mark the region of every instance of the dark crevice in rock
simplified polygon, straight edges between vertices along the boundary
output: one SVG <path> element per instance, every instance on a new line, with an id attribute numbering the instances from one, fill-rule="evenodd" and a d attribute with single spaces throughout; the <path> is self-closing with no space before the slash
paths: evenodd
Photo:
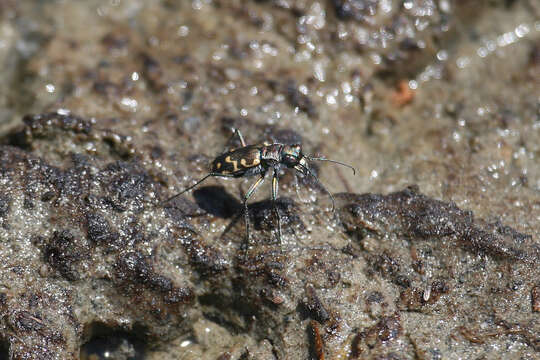
<path id="1" fill-rule="evenodd" d="M 246 329 L 238 325 L 238 323 L 230 321 L 231 317 L 231 313 L 235 313 L 245 319 L 245 324 L 249 323 L 250 319 L 257 315 L 258 309 L 248 302 L 237 299 L 232 299 L 222 294 L 210 293 L 198 296 L 198 301 L 204 308 L 203 314 L 205 318 L 227 329 L 235 334 L 245 333 Z"/>
<path id="2" fill-rule="evenodd" d="M 9 347 L 10 349 L 9 341 L 3 337 L 0 337 L 0 359 L 8 359 L 9 357 Z"/>
<path id="3" fill-rule="evenodd" d="M 80 354 L 81 358 L 123 358 L 135 360 L 140 360 L 144 359 L 145 353 L 145 346 L 148 342 L 145 328 L 140 326 L 135 326 L 129 331 L 111 327 L 99 322 L 95 322 L 87 326 L 85 332 L 88 339 L 81 348 Z"/>

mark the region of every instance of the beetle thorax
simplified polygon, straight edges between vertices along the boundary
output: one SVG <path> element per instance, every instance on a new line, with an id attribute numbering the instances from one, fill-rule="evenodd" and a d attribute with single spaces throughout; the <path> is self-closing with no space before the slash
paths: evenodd
<path id="1" fill-rule="evenodd" d="M 261 159 L 264 160 L 271 161 L 280 162 L 281 158 L 281 150 L 283 146 L 280 144 L 271 144 L 273 145 L 264 146 L 261 151 Z"/>

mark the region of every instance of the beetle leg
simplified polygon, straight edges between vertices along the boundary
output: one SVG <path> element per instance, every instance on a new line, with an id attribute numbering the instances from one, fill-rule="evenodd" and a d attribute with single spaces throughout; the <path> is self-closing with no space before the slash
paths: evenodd
<path id="1" fill-rule="evenodd" d="M 300 165 L 295 166 L 295 169 L 314 178 L 315 180 L 323 189 L 329 196 L 331 200 L 332 204 L 332 208 L 331 211 L 335 213 L 335 200 L 333 195 L 332 194 L 326 187 L 310 169 L 304 166 L 299 164 Z"/>
<path id="2" fill-rule="evenodd" d="M 228 178 L 233 177 L 235 176 L 231 174 L 209 173 L 201 179 L 199 180 L 194 184 L 190 186 L 161 202 L 157 205 L 155 206 L 162 206 L 168 202 L 189 191 L 197 186 L 206 180 L 207 178 L 212 177 L 221 177 Z"/>
<path id="3" fill-rule="evenodd" d="M 281 221 L 279 211 L 276 205 L 276 200 L 278 192 L 278 171 L 275 167 L 273 170 L 272 187 L 272 206 L 275 213 L 277 217 L 278 227 L 278 240 L 281 247 L 282 230 L 281 232 Z"/>
<path id="4" fill-rule="evenodd" d="M 241 133 L 238 129 L 235 128 L 234 131 L 235 134 L 239 137 L 242 147 L 246 147 L 247 146 L 243 137 Z"/>
<path id="5" fill-rule="evenodd" d="M 302 197 L 299 190 L 300 188 L 298 178 L 298 176 L 296 172 L 294 174 L 295 186 L 295 190 L 298 197 L 302 203 L 308 203 L 308 201 Z"/>
<path id="6" fill-rule="evenodd" d="M 227 140 L 226 146 L 231 146 L 231 142 L 234 137 L 236 136 L 239 138 L 241 145 L 241 147 L 245 147 L 247 146 L 243 137 L 241 133 L 238 129 L 234 128 L 232 128 L 233 133 L 231 137 Z"/>
<path id="7" fill-rule="evenodd" d="M 265 174 L 263 173 L 256 182 L 252 184 L 247 193 L 245 194 L 243 203 L 244 205 L 244 212 L 246 227 L 246 240 L 248 245 L 249 245 L 250 239 L 250 229 L 249 220 L 248 205 L 247 203 L 249 199 L 260 185 L 261 185 L 265 178 Z"/>

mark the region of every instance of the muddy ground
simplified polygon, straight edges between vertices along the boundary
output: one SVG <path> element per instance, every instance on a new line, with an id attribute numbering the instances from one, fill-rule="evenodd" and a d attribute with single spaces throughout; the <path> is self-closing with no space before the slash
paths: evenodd
<path id="1" fill-rule="evenodd" d="M 536 1 L 363 0 L 187 1 L 6 1 L 0 3 L 0 144 L 0 359 L 387 359 L 540 358 L 540 7 Z M 311 169 L 320 178 L 298 175 L 299 191 L 293 170 L 281 171 L 277 207 L 284 230 L 280 245 L 270 195 L 270 178 L 249 202 L 250 241 L 246 241 L 242 198 L 256 178 L 210 179 L 192 191 L 168 202 L 163 201 L 202 178 L 214 157 L 240 143 L 230 135 L 239 128 L 250 145 L 267 141 L 301 145 L 305 154 L 322 155 L 355 166 L 356 176 L 346 167 L 314 160 Z M 335 195 L 335 212 L 325 188 Z"/>

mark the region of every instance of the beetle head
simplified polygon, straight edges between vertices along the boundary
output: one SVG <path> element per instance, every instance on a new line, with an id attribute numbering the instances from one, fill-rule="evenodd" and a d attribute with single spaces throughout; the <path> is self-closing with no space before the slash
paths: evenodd
<path id="1" fill-rule="evenodd" d="M 307 162 L 301 150 L 301 145 L 297 144 L 292 145 L 284 145 L 281 156 L 282 156 L 282 163 L 288 167 L 294 167 L 303 161 L 307 166 Z"/>

